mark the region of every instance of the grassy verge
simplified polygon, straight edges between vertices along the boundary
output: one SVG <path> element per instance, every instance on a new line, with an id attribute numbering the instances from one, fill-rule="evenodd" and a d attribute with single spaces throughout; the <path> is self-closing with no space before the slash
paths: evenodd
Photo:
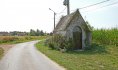
<path id="1" fill-rule="evenodd" d="M 44 46 L 43 42 L 39 42 L 41 43 L 37 43 L 36 46 L 38 50 L 39 50 L 47 56 L 59 64 L 65 67 L 66 68 L 68 69 L 66 70 L 117 70 L 118 68 L 118 47 L 112 46 L 105 46 L 94 44 L 92 45 L 91 49 L 83 51 L 74 51 L 63 53 L 60 52 L 55 50 L 51 50 L 51 49 L 45 46 Z"/>
<path id="2" fill-rule="evenodd" d="M 4 50 L 0 47 L 0 60 L 3 55 L 4 54 Z"/>

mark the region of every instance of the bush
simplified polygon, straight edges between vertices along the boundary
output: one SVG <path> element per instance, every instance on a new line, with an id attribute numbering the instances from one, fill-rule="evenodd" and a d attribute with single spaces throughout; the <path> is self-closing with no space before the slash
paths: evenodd
<path id="1" fill-rule="evenodd" d="M 53 49 L 55 49 L 54 46 L 54 44 L 53 43 L 49 43 L 49 47 Z"/>
<path id="2" fill-rule="evenodd" d="M 58 35 L 55 35 L 49 38 L 45 41 L 45 44 L 49 46 L 47 47 L 51 47 L 49 48 L 59 50 L 61 51 L 62 49 L 71 50 L 73 49 L 73 44 L 74 46 L 73 41 L 72 39 L 67 40 L 67 38 L 61 35 L 57 34 Z"/>
<path id="3" fill-rule="evenodd" d="M 65 48 L 68 50 L 74 50 L 74 42 L 71 37 L 68 41 L 67 39 L 65 43 Z"/>
<path id="4" fill-rule="evenodd" d="M 60 35 L 55 35 L 49 38 L 45 41 L 45 44 L 49 46 L 48 47 L 52 48 L 50 49 L 55 49 L 59 50 L 60 47 L 59 46 L 60 42 L 61 44 L 60 40 L 62 39 Z"/>

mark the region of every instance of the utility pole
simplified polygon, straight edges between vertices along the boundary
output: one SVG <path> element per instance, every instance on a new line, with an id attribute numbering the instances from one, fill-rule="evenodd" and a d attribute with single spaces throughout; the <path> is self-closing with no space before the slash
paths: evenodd
<path id="1" fill-rule="evenodd" d="M 55 28 L 55 18 L 56 14 L 54 10 L 53 12 L 53 10 L 49 8 L 49 10 L 51 10 L 54 14 L 54 30 Z"/>
<path id="2" fill-rule="evenodd" d="M 54 11 L 54 30 L 55 28 L 55 19 L 56 13 Z"/>
<path id="3" fill-rule="evenodd" d="M 67 15 L 71 14 L 70 13 L 70 1 L 68 0 L 64 0 L 63 5 L 67 6 Z"/>
<path id="4" fill-rule="evenodd" d="M 68 1 L 67 8 L 67 13 L 69 16 L 70 12 L 70 7 L 69 3 L 70 5 L 69 0 L 66 1 Z"/>

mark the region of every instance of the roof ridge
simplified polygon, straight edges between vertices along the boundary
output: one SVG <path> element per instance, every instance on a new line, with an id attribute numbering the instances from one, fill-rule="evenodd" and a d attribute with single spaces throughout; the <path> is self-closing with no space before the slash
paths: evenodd
<path id="1" fill-rule="evenodd" d="M 55 29 L 54 28 L 54 33 L 57 31 L 65 30 L 70 24 L 69 23 L 75 18 L 73 17 L 79 16 L 79 13 L 81 17 L 81 15 L 80 13 L 78 8 L 76 11 L 68 15 L 64 16 L 61 17 Z M 83 18 L 83 20 L 84 20 L 84 19 Z"/>

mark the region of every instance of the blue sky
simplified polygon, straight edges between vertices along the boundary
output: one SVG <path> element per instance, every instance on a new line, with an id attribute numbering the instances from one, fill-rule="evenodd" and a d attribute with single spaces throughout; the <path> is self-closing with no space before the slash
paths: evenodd
<path id="1" fill-rule="evenodd" d="M 31 0 L 0 0 L 0 31 L 29 31 L 31 29 L 38 29 L 43 30 L 47 32 L 51 32 L 53 29 L 53 12 L 49 10 L 49 8 L 53 9 L 55 12 L 61 14 L 57 14 L 56 17 L 56 24 L 59 20 L 59 19 L 62 15 L 66 15 L 66 11 L 64 4 L 63 6 L 63 2 L 64 0 Z M 81 13 L 84 19 L 88 21 L 94 28 L 105 28 L 118 27 L 118 4 L 116 4 L 102 8 L 99 8 L 106 5 L 118 2 L 118 0 L 111 0 L 105 3 L 101 4 L 91 7 L 83 9 L 80 10 Z M 106 0 L 70 0 L 70 6 L 71 12 L 72 12 L 78 8 L 84 7 L 89 5 L 97 3 Z M 63 13 L 60 13 L 64 8 L 65 10 L 64 9 Z"/>
<path id="2" fill-rule="evenodd" d="M 117 26 L 118 28 L 117 24 L 118 26 L 118 3 L 113 5 L 107 6 L 105 5 L 107 5 L 118 2 L 118 0 L 110 0 L 110 1 L 97 5 L 83 9 L 80 9 L 80 11 L 84 19 L 90 23 L 94 28 L 109 28 L 116 27 Z M 70 5 L 71 3 L 70 7 L 71 5 L 71 10 L 74 9 L 83 7 L 97 3 L 104 1 L 106 0 L 70 0 Z M 107 7 L 102 7 L 105 6 Z"/>
<path id="3" fill-rule="evenodd" d="M 94 6 L 93 9 L 88 11 L 89 12 L 84 12 L 84 11 L 83 9 L 83 13 L 81 12 L 84 17 L 85 15 L 88 22 L 89 21 L 90 24 L 96 28 L 107 28 L 116 27 L 118 24 L 118 18 L 117 20 L 118 16 L 118 13 L 117 15 L 118 11 L 118 4 L 115 4 L 110 6 L 106 6 L 106 5 L 118 2 L 118 0 L 111 0 L 105 3 Z M 100 1 L 96 0 L 96 3 L 99 2 L 101 1 L 99 0 Z M 102 7 L 105 6 L 107 7 Z"/>

